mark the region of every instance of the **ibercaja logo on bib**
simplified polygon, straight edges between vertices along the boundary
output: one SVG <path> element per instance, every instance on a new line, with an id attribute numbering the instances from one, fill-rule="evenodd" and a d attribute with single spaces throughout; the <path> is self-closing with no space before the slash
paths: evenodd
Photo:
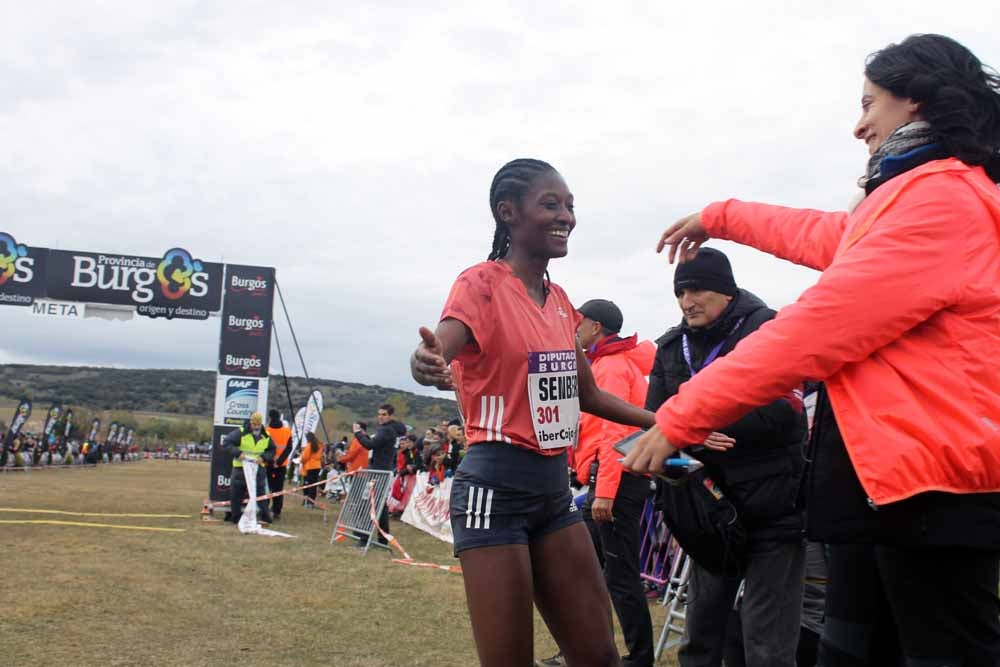
<path id="1" fill-rule="evenodd" d="M 269 281 L 262 276 L 248 277 L 232 274 L 229 278 L 230 283 L 229 286 L 231 292 L 244 293 L 251 296 L 265 296 L 269 290 Z"/>
<path id="2" fill-rule="evenodd" d="M 228 331 L 236 333 L 243 333 L 247 335 L 257 337 L 265 335 L 267 323 L 259 314 L 255 314 L 248 316 L 241 316 L 229 314 L 225 324 Z"/>
<path id="3" fill-rule="evenodd" d="M 249 375 L 260 375 L 263 371 L 263 366 L 262 359 L 255 355 L 243 356 L 230 354 L 226 354 L 223 363 L 224 370 L 228 373 L 243 373 Z"/>

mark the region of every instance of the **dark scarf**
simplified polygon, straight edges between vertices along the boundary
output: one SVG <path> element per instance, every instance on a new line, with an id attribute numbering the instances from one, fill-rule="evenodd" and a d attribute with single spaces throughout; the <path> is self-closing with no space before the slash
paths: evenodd
<path id="1" fill-rule="evenodd" d="M 929 123 L 922 121 L 914 121 L 898 127 L 883 143 L 869 159 L 865 175 L 859 179 L 858 184 L 870 194 L 877 187 L 893 177 L 927 161 L 947 157 L 940 145 L 936 143 L 936 137 Z"/>

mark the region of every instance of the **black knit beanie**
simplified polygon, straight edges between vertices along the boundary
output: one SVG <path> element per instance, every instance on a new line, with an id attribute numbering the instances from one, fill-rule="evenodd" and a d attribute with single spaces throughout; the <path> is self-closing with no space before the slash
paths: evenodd
<path id="1" fill-rule="evenodd" d="M 675 294 L 684 289 L 708 290 L 731 296 L 736 296 L 738 290 L 729 261 L 725 254 L 713 248 L 701 247 L 695 258 L 679 264 L 674 275 L 674 288 Z"/>

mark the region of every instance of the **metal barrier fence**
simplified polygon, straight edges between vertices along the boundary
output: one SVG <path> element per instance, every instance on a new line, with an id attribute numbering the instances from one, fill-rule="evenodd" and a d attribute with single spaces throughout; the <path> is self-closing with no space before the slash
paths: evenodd
<path id="1" fill-rule="evenodd" d="M 389 545 L 375 541 L 378 531 L 377 526 L 372 520 L 372 516 L 378 518 L 381 514 L 389 496 L 393 475 L 392 471 L 370 470 L 361 470 L 354 474 L 347 496 L 342 505 L 331 539 L 331 544 L 340 536 L 361 540 L 365 555 L 373 545 L 389 550 Z"/>
<path id="2" fill-rule="evenodd" d="M 688 600 L 688 591 L 692 561 L 672 537 L 671 540 L 675 547 L 671 561 L 664 594 L 660 604 L 667 608 L 666 618 L 660 633 L 655 650 L 655 658 L 658 662 L 664 650 L 678 645 L 682 639 L 686 617 L 686 607 Z"/>
<path id="3" fill-rule="evenodd" d="M 682 636 L 686 617 L 687 592 L 690 576 L 691 561 L 671 533 L 661 512 L 657 510 L 652 497 L 645 502 L 640 523 L 641 541 L 639 555 L 640 578 L 663 591 L 659 604 L 667 608 L 666 618 L 655 648 L 655 658 L 658 662 L 664 651 L 679 644 Z"/>
<path id="4" fill-rule="evenodd" d="M 667 583 L 670 565 L 675 556 L 677 545 L 673 539 L 660 511 L 656 510 L 654 502 L 651 498 L 646 500 L 640 522 L 640 542 L 639 561 L 640 577 L 648 584 L 661 590 Z"/>

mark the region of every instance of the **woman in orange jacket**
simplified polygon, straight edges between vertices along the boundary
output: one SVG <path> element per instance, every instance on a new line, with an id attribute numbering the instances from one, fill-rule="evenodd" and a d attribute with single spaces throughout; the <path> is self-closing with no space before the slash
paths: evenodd
<path id="1" fill-rule="evenodd" d="M 346 452 L 340 455 L 337 459 L 338 462 L 346 466 L 346 473 L 353 473 L 367 467 L 369 456 L 368 450 L 364 448 L 357 438 L 353 437 Z M 366 429 L 367 425 L 363 422 L 361 422 L 362 429 Z"/>
<path id="2" fill-rule="evenodd" d="M 306 496 L 309 500 L 305 501 L 306 507 L 310 508 L 314 507 L 318 487 L 315 485 L 319 478 L 319 474 L 322 467 L 323 448 L 314 433 L 309 432 L 305 435 L 307 443 L 301 454 L 301 465 L 307 487 L 304 491 Z"/>
<path id="3" fill-rule="evenodd" d="M 880 604 L 890 612 L 907 664 L 1000 665 L 1000 601 L 998 597 L 1000 534 L 1000 339 L 1000 115 L 1000 78 L 957 41 L 937 35 L 914 35 L 869 57 L 865 70 L 861 118 L 854 132 L 872 154 L 861 182 L 867 196 L 853 212 L 828 213 L 730 201 L 716 203 L 668 228 L 657 247 L 684 259 L 710 237 L 732 240 L 824 272 L 817 284 L 727 355 L 690 380 L 657 412 L 657 422 L 624 463 L 641 471 L 656 469 L 675 448 L 701 442 L 712 430 L 783 394 L 807 379 L 825 381 L 814 424 L 807 492 L 810 537 L 843 546 L 833 549 L 821 663 L 836 666 L 848 655 L 864 658 Z"/>

